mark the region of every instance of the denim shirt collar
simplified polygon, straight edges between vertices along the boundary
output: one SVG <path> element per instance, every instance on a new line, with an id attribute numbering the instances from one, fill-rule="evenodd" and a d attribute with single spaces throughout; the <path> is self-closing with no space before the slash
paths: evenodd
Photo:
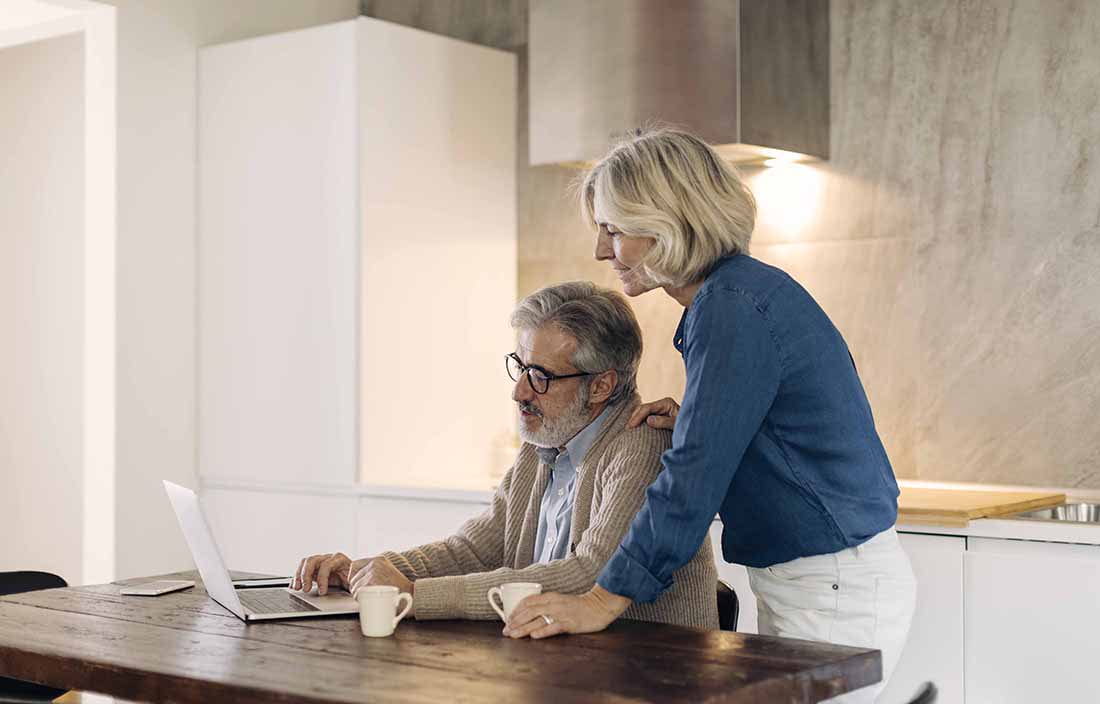
<path id="1" fill-rule="evenodd" d="M 718 259 L 710 270 L 703 284 L 695 294 L 696 299 L 710 288 L 707 286 L 716 280 L 715 274 L 728 263 L 739 257 L 749 256 L 745 254 L 731 254 Z M 691 304 L 684 309 L 672 341 L 675 349 L 682 355 L 684 351 L 684 337 L 687 318 L 691 310 Z"/>

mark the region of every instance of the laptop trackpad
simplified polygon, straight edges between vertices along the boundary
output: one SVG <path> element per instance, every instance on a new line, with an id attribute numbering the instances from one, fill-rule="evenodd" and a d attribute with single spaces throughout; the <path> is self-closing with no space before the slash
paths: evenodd
<path id="1" fill-rule="evenodd" d="M 297 591 L 287 588 L 287 592 L 295 598 L 305 602 L 323 611 L 334 611 L 347 613 L 358 612 L 359 608 L 355 599 L 347 592 L 340 589 L 333 589 L 326 595 L 320 596 L 315 588 L 308 592 Z"/>

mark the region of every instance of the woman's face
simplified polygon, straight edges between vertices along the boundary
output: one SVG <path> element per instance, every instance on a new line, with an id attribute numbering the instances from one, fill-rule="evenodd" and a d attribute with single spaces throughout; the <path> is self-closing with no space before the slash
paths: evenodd
<path id="1" fill-rule="evenodd" d="M 623 234 L 616 226 L 610 223 L 598 224 L 598 231 L 595 252 L 595 258 L 599 261 L 608 261 L 619 277 L 625 294 L 631 297 L 636 297 L 655 288 L 659 285 L 639 267 L 645 256 L 654 245 L 654 240 L 648 237 Z"/>

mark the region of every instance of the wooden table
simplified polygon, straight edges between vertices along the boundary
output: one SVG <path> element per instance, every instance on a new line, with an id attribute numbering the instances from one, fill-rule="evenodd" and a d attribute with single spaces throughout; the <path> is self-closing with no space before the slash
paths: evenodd
<path id="1" fill-rule="evenodd" d="M 881 676 L 880 652 L 802 641 L 620 620 L 602 633 L 537 641 L 504 639 L 499 622 L 403 621 L 392 638 L 362 638 L 356 617 L 335 617 L 246 625 L 206 596 L 195 573 L 162 576 L 197 580 L 195 589 L 157 597 L 119 596 L 121 583 L 42 591 L 0 598 L 0 675 L 142 701 L 190 703 L 225 702 L 553 702 L 814 702 L 877 682 Z"/>

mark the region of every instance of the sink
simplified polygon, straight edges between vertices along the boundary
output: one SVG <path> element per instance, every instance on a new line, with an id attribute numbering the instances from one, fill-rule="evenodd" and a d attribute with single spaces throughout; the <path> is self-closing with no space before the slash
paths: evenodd
<path id="1" fill-rule="evenodd" d="M 1082 502 L 1071 502 L 1048 508 L 1012 514 L 1003 518 L 1014 518 L 1053 521 L 1088 523 L 1100 524 L 1100 503 Z"/>

